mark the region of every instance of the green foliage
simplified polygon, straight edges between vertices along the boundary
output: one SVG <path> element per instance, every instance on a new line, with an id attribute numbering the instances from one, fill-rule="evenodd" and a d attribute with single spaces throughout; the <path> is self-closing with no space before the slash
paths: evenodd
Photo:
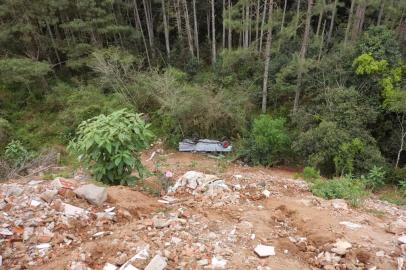
<path id="1" fill-rule="evenodd" d="M 353 63 L 353 66 L 357 75 L 374 74 L 382 71 L 386 69 L 389 63 L 385 60 L 375 60 L 371 54 L 364 53 L 356 58 Z"/>
<path id="2" fill-rule="evenodd" d="M 11 131 L 12 129 L 10 124 L 7 120 L 0 117 L 0 150 L 2 146 L 6 145 L 6 144 L 8 141 L 11 134 Z"/>
<path id="3" fill-rule="evenodd" d="M 347 143 L 344 143 L 340 145 L 337 155 L 334 157 L 334 161 L 336 170 L 336 173 L 341 176 L 344 175 L 352 175 L 354 168 L 354 161 L 357 155 L 358 155 L 363 152 L 363 151 L 365 147 L 363 143 L 359 138 L 354 138 L 351 142 Z"/>
<path id="4" fill-rule="evenodd" d="M 331 180 L 321 180 L 317 181 L 311 188 L 312 193 L 317 196 L 327 199 L 344 199 L 348 201 L 352 206 L 358 206 L 361 202 L 363 197 L 367 195 L 367 193 L 364 188 L 364 184 L 363 181 L 349 178 L 336 178 Z"/>
<path id="5" fill-rule="evenodd" d="M 285 157 L 290 148 L 290 139 L 286 127 L 285 128 L 286 119 L 282 118 L 273 118 L 268 115 L 261 115 L 254 120 L 253 126 L 248 139 L 247 140 L 245 147 L 242 152 L 243 156 L 249 159 L 252 163 L 266 165 L 268 166 L 277 164 L 283 161 L 282 157 Z"/>
<path id="6" fill-rule="evenodd" d="M 310 181 L 313 182 L 315 180 L 320 179 L 320 172 L 316 169 L 312 167 L 308 167 L 308 166 L 304 168 L 302 173 L 301 174 L 302 178 L 306 181 Z"/>
<path id="7" fill-rule="evenodd" d="M 92 170 L 97 180 L 107 184 L 133 184 L 137 177 L 131 175 L 133 168 L 137 170 L 140 178 L 144 177 L 146 172 L 138 156 L 139 151 L 148 147 L 152 134 L 149 130 L 149 125 L 144 123 L 139 114 L 135 114 L 124 109 L 114 112 L 109 115 L 100 115 L 85 121 L 79 125 L 77 133 L 77 139 L 70 144 L 70 150 L 79 155 L 80 159 Z"/>
<path id="8" fill-rule="evenodd" d="M 384 192 L 380 195 L 380 199 L 397 205 L 406 205 L 406 189 L 390 189 Z"/>
<path id="9" fill-rule="evenodd" d="M 13 140 L 5 147 L 5 151 L 4 156 L 6 160 L 16 167 L 21 167 L 25 162 L 29 160 L 31 156 L 28 150 L 23 146 L 21 142 L 17 140 Z"/>
<path id="10" fill-rule="evenodd" d="M 381 187 L 385 184 L 385 178 L 386 174 L 385 170 L 381 167 L 374 166 L 369 172 L 365 178 L 364 177 L 365 183 L 367 188 L 374 190 L 375 190 Z"/>
<path id="11" fill-rule="evenodd" d="M 27 58 L 7 58 L 0 60 L 0 80 L 4 83 L 10 84 L 15 83 L 29 84 L 37 79 L 42 77 L 51 72 L 51 68 L 48 63 L 35 61 Z"/>
<path id="12" fill-rule="evenodd" d="M 357 45 L 357 51 L 361 54 L 368 54 L 374 58 L 380 60 L 387 61 L 392 65 L 397 63 L 401 59 L 401 55 L 399 46 L 399 42 L 396 40 L 396 36 L 395 32 L 389 29 L 385 26 L 375 26 L 369 28 L 363 35 Z"/>

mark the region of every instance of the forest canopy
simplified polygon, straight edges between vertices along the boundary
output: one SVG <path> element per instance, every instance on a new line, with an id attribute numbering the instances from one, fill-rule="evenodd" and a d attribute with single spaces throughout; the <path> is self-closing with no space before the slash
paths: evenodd
<path id="1" fill-rule="evenodd" d="M 0 156 L 8 145 L 18 139 L 18 147 L 24 147 L 33 152 L 56 145 L 66 145 L 77 136 L 77 127 L 84 121 L 102 114 L 106 115 L 122 109 L 142 114 L 156 136 L 164 139 L 168 145 L 175 146 L 180 139 L 194 136 L 214 138 L 227 137 L 236 142 L 239 157 L 250 164 L 301 166 L 312 166 L 326 176 L 363 175 L 377 167 L 385 170 L 388 182 L 398 185 L 406 182 L 406 0 L 206 0 L 202 1 L 190 0 L 3 0 L 0 5 Z"/>

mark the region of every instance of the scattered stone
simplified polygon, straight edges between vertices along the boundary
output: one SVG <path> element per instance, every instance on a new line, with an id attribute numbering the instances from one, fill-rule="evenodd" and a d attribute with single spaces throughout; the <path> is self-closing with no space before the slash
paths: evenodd
<path id="1" fill-rule="evenodd" d="M 406 244 L 406 235 L 403 235 L 399 237 L 398 240 L 401 244 Z"/>
<path id="2" fill-rule="evenodd" d="M 17 197 L 21 195 L 23 193 L 24 189 L 23 189 L 18 186 L 14 185 L 9 185 L 11 186 L 8 186 L 5 193 L 5 197 L 15 196 Z"/>
<path id="3" fill-rule="evenodd" d="M 332 205 L 334 209 L 339 209 L 348 210 L 348 205 L 346 201 L 342 199 L 333 199 L 331 202 Z"/>
<path id="4" fill-rule="evenodd" d="M 159 254 L 155 256 L 146 267 L 145 270 L 163 270 L 167 265 L 166 259 L 160 255 Z"/>
<path id="5" fill-rule="evenodd" d="M 0 235 L 9 236 L 13 235 L 13 232 L 6 228 L 0 228 Z"/>
<path id="6" fill-rule="evenodd" d="M 112 207 L 105 209 L 104 212 L 109 213 L 115 210 L 116 207 Z"/>
<path id="7" fill-rule="evenodd" d="M 267 198 L 269 198 L 271 194 L 271 192 L 267 190 L 265 190 L 261 193 Z"/>
<path id="8" fill-rule="evenodd" d="M 58 190 L 58 191 L 62 189 L 74 189 L 75 185 L 76 187 L 77 185 L 76 181 L 59 177 L 56 177 L 51 183 L 51 187 L 52 187 Z"/>
<path id="9" fill-rule="evenodd" d="M 41 202 L 36 200 L 31 200 L 30 206 L 34 207 L 35 208 L 39 206 L 40 204 L 41 206 Z"/>
<path id="10" fill-rule="evenodd" d="M 384 257 L 385 256 L 385 252 L 382 250 L 376 252 L 376 257 Z"/>
<path id="11" fill-rule="evenodd" d="M 343 221 L 338 224 L 340 224 L 345 226 L 349 229 L 354 230 L 358 230 L 356 229 L 362 228 L 362 225 L 354 223 L 347 221 Z"/>
<path id="12" fill-rule="evenodd" d="M 51 244 L 47 243 L 43 243 L 35 246 L 37 247 L 35 248 L 45 250 L 50 248 L 51 246 Z"/>
<path id="13" fill-rule="evenodd" d="M 76 195 L 87 200 L 87 201 L 91 203 L 99 206 L 103 204 L 103 202 L 105 202 L 107 198 L 107 189 L 104 187 L 99 187 L 93 184 L 87 184 L 75 189 L 74 192 Z"/>
<path id="14" fill-rule="evenodd" d="M 169 226 L 171 222 L 170 220 L 167 220 L 159 218 L 154 218 L 153 220 L 153 224 L 155 228 L 161 229 Z"/>
<path id="15" fill-rule="evenodd" d="M 397 259 L 398 267 L 397 265 L 397 270 L 403 270 L 404 268 L 403 269 L 404 263 L 404 258 L 402 257 L 398 257 Z"/>
<path id="16" fill-rule="evenodd" d="M 82 208 L 77 207 L 66 203 L 62 203 L 64 211 L 64 214 L 67 216 L 82 216 L 86 214 L 86 210 Z"/>
<path id="17" fill-rule="evenodd" d="M 121 270 L 139 270 L 139 269 L 135 267 L 131 264 L 127 264 L 129 265 L 125 265 L 127 266 Z"/>
<path id="18" fill-rule="evenodd" d="M 118 267 L 112 264 L 108 263 L 106 263 L 103 268 L 103 270 L 117 270 L 118 268 Z"/>
<path id="19" fill-rule="evenodd" d="M 389 232 L 395 234 L 399 234 L 406 233 L 406 222 L 401 219 L 397 219 L 397 220 L 389 224 L 389 226 L 387 228 L 387 232 Z"/>
<path id="20" fill-rule="evenodd" d="M 197 264 L 200 266 L 207 266 L 209 263 L 208 259 L 202 259 L 198 261 L 197 260 Z"/>
<path id="21" fill-rule="evenodd" d="M 334 247 L 330 250 L 333 252 L 339 255 L 345 255 L 347 252 L 352 246 L 352 244 L 346 240 L 338 239 L 334 245 Z"/>
<path id="22" fill-rule="evenodd" d="M 3 259 L 2 255 L 0 255 L 0 267 L 2 267 L 2 263 Z"/>
<path id="23" fill-rule="evenodd" d="M 256 254 L 260 257 L 276 256 L 275 255 L 275 248 L 273 246 L 269 246 L 263 245 L 259 244 L 261 245 L 257 245 L 254 250 Z"/>
<path id="24" fill-rule="evenodd" d="M 58 193 L 58 191 L 56 190 L 48 190 L 44 192 L 40 195 L 40 198 L 46 202 L 51 203 L 54 198 Z"/>
<path id="25" fill-rule="evenodd" d="M 219 269 L 217 268 L 224 269 L 226 267 L 227 263 L 226 259 L 225 261 L 221 256 L 215 256 L 212 258 L 211 267 L 214 269 Z"/>
<path id="26" fill-rule="evenodd" d="M 214 182 L 221 179 L 214 175 L 210 175 L 195 171 L 187 171 L 183 176 L 178 179 L 174 186 L 170 188 L 170 192 L 174 192 L 180 187 L 185 187 L 189 188 L 193 190 L 197 188 L 198 186 L 202 186 L 202 187 L 206 186 L 210 183 Z"/>

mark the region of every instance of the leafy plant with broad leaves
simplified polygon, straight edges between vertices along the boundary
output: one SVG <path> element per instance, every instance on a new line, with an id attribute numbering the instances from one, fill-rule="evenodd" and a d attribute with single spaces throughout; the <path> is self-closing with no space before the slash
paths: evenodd
<path id="1" fill-rule="evenodd" d="M 88 168 L 92 170 L 97 180 L 107 184 L 133 184 L 137 179 L 142 178 L 147 174 L 147 170 L 143 166 L 139 158 L 139 152 L 143 149 L 147 148 L 149 143 L 153 136 L 149 129 L 149 124 L 145 124 L 140 115 L 131 112 L 125 109 L 114 112 L 107 116 L 103 114 L 92 118 L 81 123 L 78 128 L 76 140 L 72 141 L 69 146 L 69 150 L 77 154 L 80 160 L 84 162 Z M 130 175 L 134 169 L 138 170 L 138 177 Z"/>
<path id="2" fill-rule="evenodd" d="M 23 146 L 21 142 L 17 140 L 14 140 L 8 144 L 5 148 L 5 159 L 11 164 L 16 167 L 20 167 L 30 158 L 30 154 L 28 150 Z"/>
<path id="3" fill-rule="evenodd" d="M 364 177 L 365 182 L 366 186 L 367 187 L 373 190 L 375 190 L 385 185 L 385 178 L 386 174 L 385 170 L 381 167 L 374 166 L 369 172 L 366 177 Z"/>

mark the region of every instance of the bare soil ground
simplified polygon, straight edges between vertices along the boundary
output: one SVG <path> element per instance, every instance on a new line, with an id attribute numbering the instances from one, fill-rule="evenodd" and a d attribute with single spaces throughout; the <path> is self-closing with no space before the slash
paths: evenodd
<path id="1" fill-rule="evenodd" d="M 224 269 L 269 269 L 276 270 L 301 269 L 406 269 L 402 264 L 405 258 L 405 248 L 397 241 L 402 231 L 396 234 L 388 232 L 390 224 L 406 218 L 406 208 L 379 201 L 375 198 L 370 198 L 359 208 L 334 208 L 332 202 L 315 197 L 309 192 L 307 183 L 294 178 L 294 173 L 288 170 L 251 167 L 230 163 L 200 154 L 159 151 L 149 160 L 153 150 L 143 154 L 143 162 L 152 171 L 172 171 L 176 180 L 187 171 L 193 170 L 216 175 L 225 180 L 231 190 L 209 194 L 182 189 L 171 195 L 177 200 L 168 204 L 158 202 L 159 197 L 128 187 L 109 187 L 107 203 L 99 208 L 84 204 L 77 198 L 72 197 L 68 203 L 88 209 L 93 213 L 112 206 L 116 207 L 116 215 L 113 220 L 94 219 L 72 221 L 60 230 L 54 228 L 52 247 L 46 253 L 28 257 L 15 253 L 16 243 L 39 244 L 38 239 L 6 241 L 1 243 L 0 251 L 5 269 L 102 269 L 107 262 L 120 267 L 142 249 L 148 248 L 148 259 L 133 260 L 132 265 L 140 269 L 144 268 L 157 253 L 165 257 L 168 264 L 165 269 L 222 269 L 212 263 L 214 259 L 226 262 Z M 274 246 L 276 255 L 260 259 L 254 252 L 254 248 L 259 244 Z M 352 244 L 342 255 L 331 251 L 339 238 Z M 354 229 L 339 223 L 347 221 L 359 225 Z M 152 187 L 161 179 L 152 176 L 148 181 Z M 92 237 L 97 232 L 109 232 L 99 237 Z M 271 192 L 269 198 L 263 195 L 264 190 Z M 161 187 L 163 183 L 158 183 L 155 188 Z M 67 245 L 66 238 L 73 240 Z M 57 241 L 58 236 L 66 241 Z"/>

